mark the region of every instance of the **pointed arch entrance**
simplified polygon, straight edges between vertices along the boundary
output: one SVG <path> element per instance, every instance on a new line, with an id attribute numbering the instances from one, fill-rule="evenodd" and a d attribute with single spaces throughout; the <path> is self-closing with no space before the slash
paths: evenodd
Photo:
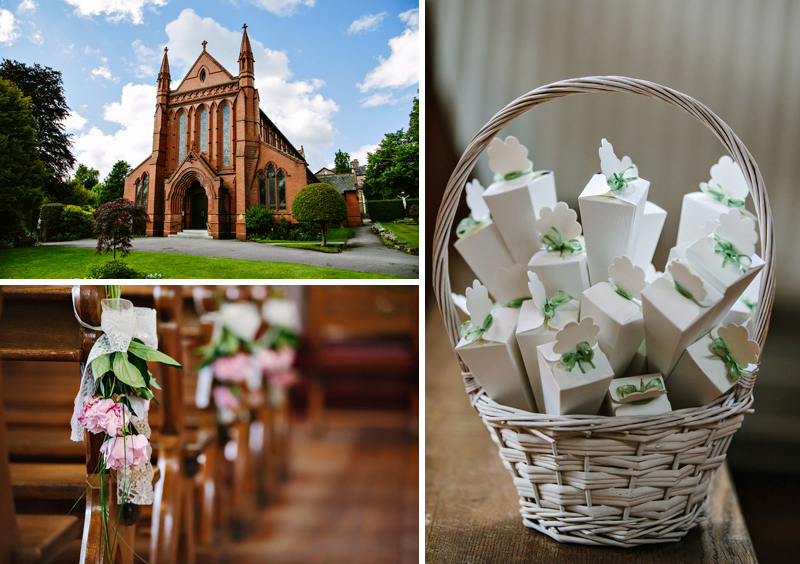
<path id="1" fill-rule="evenodd" d="M 184 207 L 188 207 L 188 211 L 184 225 L 185 228 L 193 229 L 207 229 L 208 225 L 208 198 L 204 189 L 197 181 L 194 181 L 187 190 L 187 197 L 185 198 Z"/>
<path id="2" fill-rule="evenodd" d="M 191 165 L 178 172 L 165 183 L 166 195 L 167 218 L 169 222 L 169 234 L 176 234 L 184 230 L 195 229 L 207 230 L 208 234 L 215 238 L 226 236 L 229 228 L 229 206 L 225 200 L 227 193 L 220 178 L 212 175 L 203 167 Z"/>

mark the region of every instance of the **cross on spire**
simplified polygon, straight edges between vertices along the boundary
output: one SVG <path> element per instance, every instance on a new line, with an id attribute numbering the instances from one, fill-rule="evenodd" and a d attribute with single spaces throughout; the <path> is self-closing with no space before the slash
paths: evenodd
<path id="1" fill-rule="evenodd" d="M 168 51 L 168 47 L 166 45 L 164 49 L 165 53 Z"/>
<path id="2" fill-rule="evenodd" d="M 247 26 L 248 27 L 246 23 L 244 24 L 243 25 L 243 29 L 246 31 Z"/>
<path id="3" fill-rule="evenodd" d="M 203 49 L 203 51 L 206 51 L 207 40 L 206 42 L 205 39 L 202 43 Z"/>

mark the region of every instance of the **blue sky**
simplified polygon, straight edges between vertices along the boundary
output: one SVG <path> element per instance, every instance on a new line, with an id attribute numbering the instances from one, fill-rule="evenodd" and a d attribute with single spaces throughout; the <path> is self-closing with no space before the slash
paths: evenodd
<path id="1" fill-rule="evenodd" d="M 385 133 L 407 127 L 411 103 L 418 89 L 420 43 L 418 1 L 394 0 L 232 0 L 183 2 L 179 0 L 0 0 L 0 58 L 9 58 L 30 64 L 37 63 L 62 71 L 67 101 L 73 113 L 66 126 L 75 136 L 73 151 L 79 162 L 100 170 L 102 179 L 117 160 L 124 159 L 135 167 L 151 153 L 156 80 L 164 49 L 167 45 L 174 89 L 202 51 L 201 41 L 208 40 L 207 51 L 234 75 L 238 73 L 238 55 L 243 23 L 247 23 L 255 60 L 255 75 L 262 108 L 297 147 L 303 145 L 312 171 L 331 164 L 337 149 L 342 149 L 365 165 L 367 152 L 375 149 Z"/>

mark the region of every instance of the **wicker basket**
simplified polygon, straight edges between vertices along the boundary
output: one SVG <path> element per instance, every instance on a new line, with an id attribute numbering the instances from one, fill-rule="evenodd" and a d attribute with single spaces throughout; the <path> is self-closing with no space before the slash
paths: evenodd
<path id="1" fill-rule="evenodd" d="M 724 462 L 729 443 L 752 404 L 755 374 L 743 379 L 724 396 L 701 408 L 684 409 L 657 416 L 627 417 L 582 416 L 555 416 L 532 413 L 501 405 L 490 399 L 462 362 L 466 389 L 472 404 L 486 425 L 518 490 L 524 526 L 538 530 L 559 541 L 595 545 L 630 546 L 679 540 L 706 515 L 709 486 L 714 470 Z M 774 296 L 774 248 L 772 220 L 763 180 L 753 157 L 732 130 L 704 105 L 679 92 L 644 80 L 607 76 L 566 80 L 543 86 L 520 97 L 497 113 L 468 144 L 448 183 L 438 215 L 434 236 L 433 267 L 435 292 L 453 347 L 458 342 L 459 322 L 452 300 L 448 269 L 448 245 L 454 216 L 465 182 L 480 155 L 504 126 L 536 105 L 573 94 L 605 92 L 633 93 L 659 99 L 687 112 L 711 129 L 741 168 L 749 186 L 758 216 L 763 258 L 765 262 L 753 337 L 763 349 Z"/>

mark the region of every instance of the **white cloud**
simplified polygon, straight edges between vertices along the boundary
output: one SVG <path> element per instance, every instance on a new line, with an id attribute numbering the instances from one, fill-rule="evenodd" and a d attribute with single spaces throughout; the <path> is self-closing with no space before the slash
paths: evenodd
<path id="1" fill-rule="evenodd" d="M 363 166 L 366 167 L 368 163 L 367 158 L 367 153 L 374 153 L 378 149 L 379 145 L 377 144 L 365 144 L 358 149 L 354 151 L 349 152 L 351 159 L 351 161 L 355 159 L 359 161 L 359 166 Z"/>
<path id="2" fill-rule="evenodd" d="M 347 31 L 349 35 L 358 34 L 365 31 L 373 31 L 377 29 L 381 22 L 387 14 L 387 12 L 383 12 L 378 14 L 367 14 L 356 20 L 351 24 Z"/>
<path id="3" fill-rule="evenodd" d="M 37 5 L 33 0 L 23 0 L 19 5 L 17 9 L 17 13 L 32 13 L 36 11 Z"/>
<path id="4" fill-rule="evenodd" d="M 84 51 L 85 55 L 94 55 L 101 56 L 102 52 L 98 49 L 91 49 L 87 44 Z"/>
<path id="5" fill-rule="evenodd" d="M 4 9 L 0 9 L 0 45 L 5 46 L 11 46 L 15 40 L 19 38 L 20 32 L 13 14 L 8 10 Z"/>
<path id="6" fill-rule="evenodd" d="M 74 111 L 70 111 L 64 123 L 65 129 L 67 131 L 79 131 L 83 128 L 87 121 L 87 119 L 82 117 L 78 113 Z"/>
<path id="7" fill-rule="evenodd" d="M 66 0 L 70 5 L 75 6 L 77 14 L 89 17 L 97 15 L 106 14 L 107 20 L 117 23 L 125 19 L 129 20 L 134 24 L 143 24 L 143 8 L 151 4 L 155 7 L 166 5 L 168 0 Z"/>
<path id="8" fill-rule="evenodd" d="M 152 78 L 157 72 L 157 65 L 159 61 L 159 55 L 153 50 L 144 45 L 142 41 L 137 39 L 132 44 L 136 57 L 136 62 L 131 65 L 133 73 L 139 78 Z"/>
<path id="9" fill-rule="evenodd" d="M 337 133 L 331 119 L 339 108 L 332 99 L 323 97 L 318 91 L 324 84 L 321 80 L 315 79 L 293 81 L 287 53 L 269 49 L 256 39 L 260 34 L 266 34 L 267 30 L 252 27 L 248 32 L 255 59 L 255 84 L 261 97 L 260 104 L 262 108 L 298 150 L 303 145 L 309 166 L 319 168 L 324 162 L 323 152 L 332 147 Z M 172 78 L 176 86 L 201 52 L 201 41 L 208 40 L 207 50 L 233 75 L 238 74 L 238 58 L 241 42 L 241 30 L 230 31 L 211 18 L 201 18 L 191 9 L 184 9 L 177 19 L 166 25 Z"/>
<path id="10" fill-rule="evenodd" d="M 291 16 L 298 7 L 302 5 L 313 7 L 316 0 L 245 0 L 250 4 L 268 11 L 278 16 Z"/>
<path id="11" fill-rule="evenodd" d="M 134 167 L 152 153 L 154 104 L 156 97 L 156 87 L 152 85 L 134 85 L 130 83 L 123 87 L 120 101 L 104 106 L 104 120 L 122 126 L 112 134 L 104 134 L 98 127 L 93 127 L 87 132 L 75 136 L 73 150 L 77 161 L 99 170 L 101 179 L 107 175 L 118 160 L 124 160 Z"/>
<path id="12" fill-rule="evenodd" d="M 40 45 L 43 44 L 44 40 L 40 31 L 36 31 L 32 37 L 31 35 L 31 41 L 35 43 Z"/>
<path id="13" fill-rule="evenodd" d="M 361 101 L 361 107 L 371 107 L 383 105 L 395 105 L 400 101 L 390 92 L 377 92 L 362 100 Z"/>
<path id="14" fill-rule="evenodd" d="M 389 46 L 392 52 L 388 58 L 378 57 L 380 63 L 367 74 L 363 82 L 356 84 L 361 92 L 382 89 L 399 89 L 409 87 L 419 82 L 419 52 L 420 46 L 419 17 L 418 8 L 400 13 L 399 18 L 406 24 L 406 28 L 402 34 L 389 40 Z M 374 104 L 378 99 L 373 95 L 364 101 Z M 387 95 L 384 103 L 390 103 L 391 97 Z"/>
<path id="15" fill-rule="evenodd" d="M 96 68 L 91 71 L 92 78 L 100 77 L 104 78 L 113 82 L 117 82 L 119 79 L 113 76 L 109 68 L 105 66 L 100 67 Z"/>

